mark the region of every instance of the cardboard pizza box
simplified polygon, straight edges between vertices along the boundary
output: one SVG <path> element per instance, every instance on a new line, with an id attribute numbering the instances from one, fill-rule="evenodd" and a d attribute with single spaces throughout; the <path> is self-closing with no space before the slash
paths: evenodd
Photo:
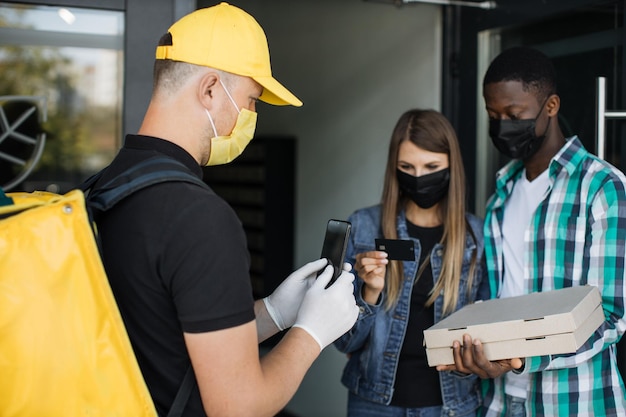
<path id="1" fill-rule="evenodd" d="M 488 359 L 493 360 L 575 352 L 604 321 L 600 292 L 595 286 L 579 286 L 509 298 L 488 300 L 466 306 L 424 331 L 424 339 L 429 365 L 448 364 L 453 363 L 451 346 L 454 340 L 461 340 L 464 333 L 482 341 Z"/>
<path id="2" fill-rule="evenodd" d="M 602 307 L 598 306 L 587 320 L 573 332 L 563 333 L 530 338 L 509 340 L 484 343 L 483 347 L 486 357 L 491 361 L 503 359 L 522 358 L 536 356 L 574 353 L 586 342 L 593 333 L 604 321 L 604 315 Z M 426 352 L 429 366 L 445 365 L 454 363 L 452 349 L 451 347 L 443 347 L 439 348 L 427 348 Z"/>

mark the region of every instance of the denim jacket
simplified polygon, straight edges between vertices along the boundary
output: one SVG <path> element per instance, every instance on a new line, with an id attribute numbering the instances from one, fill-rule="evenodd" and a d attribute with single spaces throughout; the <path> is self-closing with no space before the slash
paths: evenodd
<path id="1" fill-rule="evenodd" d="M 370 305 L 363 300 L 361 289 L 364 281 L 355 278 L 355 296 L 361 312 L 354 327 L 334 343 L 339 351 L 349 354 L 349 360 L 343 372 L 342 383 L 353 393 L 367 400 L 386 405 L 391 402 L 398 361 L 408 322 L 410 301 L 418 265 L 417 261 L 403 261 L 404 281 L 397 305 L 390 312 L 384 309 L 384 291 L 377 305 Z M 475 375 L 464 375 L 454 372 L 440 372 L 440 380 L 443 402 L 443 415 L 448 416 L 474 415 L 481 402 L 479 382 Z M 476 240 L 468 233 L 462 269 L 461 288 L 466 288 L 472 253 L 477 250 L 477 266 L 470 296 L 464 290 L 460 290 L 456 310 L 476 299 L 488 299 L 488 287 L 484 262 L 482 221 L 468 213 L 466 217 Z M 381 208 L 379 205 L 358 210 L 347 219 L 352 223 L 352 234 L 348 245 L 346 261 L 354 265 L 356 254 L 368 251 L 375 250 L 374 239 L 382 236 L 381 225 Z M 397 218 L 399 239 L 413 239 L 415 249 L 415 259 L 419 259 L 421 247 L 418 239 L 409 238 L 404 210 Z M 433 248 L 430 260 L 434 279 L 439 276 L 442 264 L 443 246 L 438 243 Z M 434 303 L 435 322 L 442 320 L 443 297 L 439 296 Z"/>

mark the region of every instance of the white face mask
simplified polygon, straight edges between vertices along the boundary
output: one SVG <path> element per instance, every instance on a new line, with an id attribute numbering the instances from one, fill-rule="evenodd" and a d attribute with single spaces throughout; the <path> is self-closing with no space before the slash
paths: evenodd
<path id="1" fill-rule="evenodd" d="M 239 114 L 235 125 L 230 135 L 226 136 L 218 136 L 216 128 L 209 111 L 205 108 L 205 111 L 213 128 L 215 136 L 211 140 L 211 147 L 209 160 L 206 165 L 208 166 L 225 164 L 230 162 L 239 156 L 254 136 L 257 118 L 257 113 L 246 109 L 239 110 L 234 100 L 220 79 L 222 85 L 231 102 Z"/>

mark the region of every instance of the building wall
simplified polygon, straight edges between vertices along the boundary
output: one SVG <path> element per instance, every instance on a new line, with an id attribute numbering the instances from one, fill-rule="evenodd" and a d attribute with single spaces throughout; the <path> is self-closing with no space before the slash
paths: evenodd
<path id="1" fill-rule="evenodd" d="M 125 78 L 124 99 L 124 121 L 123 130 L 124 134 L 137 132 L 140 126 L 152 92 L 152 70 L 155 57 L 155 50 L 157 42 L 175 20 L 196 9 L 196 0 L 133 0 L 126 2 L 125 49 L 125 59 L 124 74 Z"/>

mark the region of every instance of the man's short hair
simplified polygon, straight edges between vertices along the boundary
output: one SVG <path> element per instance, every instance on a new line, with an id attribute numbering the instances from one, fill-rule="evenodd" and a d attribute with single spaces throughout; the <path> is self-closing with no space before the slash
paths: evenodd
<path id="1" fill-rule="evenodd" d="M 155 60 L 153 71 L 153 91 L 162 94 L 171 94 L 175 93 L 181 88 L 188 78 L 200 71 L 206 71 L 207 67 L 171 60 Z M 222 81 L 227 88 L 232 88 L 236 81 L 236 75 L 216 69 L 212 69 L 219 74 Z"/>
<path id="2" fill-rule="evenodd" d="M 556 94 L 556 72 L 552 63 L 548 57 L 540 51 L 526 47 L 514 47 L 504 51 L 495 58 L 491 63 L 484 77 L 483 84 L 483 88 L 488 84 L 507 81 L 516 81 L 521 82 L 525 91 L 531 91 L 540 99 L 544 99 L 553 94 Z"/>
<path id="3" fill-rule="evenodd" d="M 191 76 L 202 69 L 202 67 L 187 63 L 169 60 L 155 60 L 153 74 L 153 87 L 155 92 L 158 91 L 162 93 L 173 93 L 180 89 L 180 88 L 187 80 Z"/>

